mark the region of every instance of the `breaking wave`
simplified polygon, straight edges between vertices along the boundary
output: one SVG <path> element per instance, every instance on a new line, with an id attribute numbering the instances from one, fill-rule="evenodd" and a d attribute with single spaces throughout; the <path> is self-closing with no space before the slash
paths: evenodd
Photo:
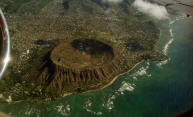
<path id="1" fill-rule="evenodd" d="M 163 52 L 166 56 L 168 52 L 168 49 L 173 42 L 174 40 L 173 36 L 173 32 L 172 28 L 169 29 L 170 35 L 170 39 L 166 44 L 164 47 Z"/>
<path id="2" fill-rule="evenodd" d="M 40 117 L 40 115 L 41 111 L 38 109 L 32 107 L 28 105 L 26 108 L 26 112 L 25 110 L 24 115 L 29 116 L 33 116 Z"/>
<path id="3" fill-rule="evenodd" d="M 103 113 L 99 111 L 100 112 L 96 112 L 92 110 L 92 101 L 89 99 L 84 103 L 83 108 L 84 109 L 88 112 L 92 113 L 92 114 L 97 116 L 101 116 Z"/>
<path id="4" fill-rule="evenodd" d="M 170 38 L 168 42 L 167 42 L 163 48 L 162 52 L 166 55 L 168 55 L 168 50 L 170 46 L 174 41 L 174 36 L 173 32 L 172 25 L 176 23 L 177 21 L 182 20 L 186 17 L 185 16 L 181 16 L 176 18 L 175 19 L 170 21 L 169 24 L 169 30 Z M 164 65 L 168 63 L 169 60 L 170 62 L 170 59 L 163 61 L 159 63 L 158 62 L 158 66 L 162 67 L 160 66 Z"/>
<path id="5" fill-rule="evenodd" d="M 69 116 L 71 111 L 71 107 L 68 103 L 67 105 L 59 104 L 59 105 L 55 107 L 55 109 L 57 112 L 58 113 L 62 115 L 63 116 Z"/>
<path id="6" fill-rule="evenodd" d="M 114 102 L 117 97 L 118 96 L 126 94 L 124 93 L 127 92 L 132 92 L 134 91 L 136 86 L 134 82 L 130 80 L 133 80 L 131 79 L 132 77 L 134 81 L 135 80 L 139 79 L 137 78 L 145 75 L 148 77 L 151 77 L 151 73 L 150 75 L 147 70 L 148 70 L 150 66 L 150 62 L 148 60 L 147 62 L 133 73 L 134 74 L 128 75 L 130 77 L 128 77 L 123 81 L 121 82 L 121 86 L 111 94 L 112 95 L 108 97 L 108 98 L 102 105 L 104 108 L 110 111 L 115 107 Z"/>
<path id="7" fill-rule="evenodd" d="M 133 91 L 134 89 L 135 84 L 127 83 L 125 80 L 124 82 L 123 80 L 122 85 L 118 90 L 118 92 L 121 92 L 119 93 L 124 94 L 124 91 Z"/>
<path id="8" fill-rule="evenodd" d="M 115 95 L 111 95 L 104 104 L 102 104 L 103 107 L 110 111 L 111 110 L 114 108 L 114 101 L 116 98 L 116 96 Z"/>
<path id="9" fill-rule="evenodd" d="M 143 66 L 136 71 L 136 72 L 131 75 L 133 78 L 134 79 L 136 80 L 138 76 L 144 76 L 142 75 L 152 76 L 149 74 L 147 74 L 147 70 L 148 70 L 150 66 L 150 62 L 148 61 L 147 61 L 144 66 Z"/>

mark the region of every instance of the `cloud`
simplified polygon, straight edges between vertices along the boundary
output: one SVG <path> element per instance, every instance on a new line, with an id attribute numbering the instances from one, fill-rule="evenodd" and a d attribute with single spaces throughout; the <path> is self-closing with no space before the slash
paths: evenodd
<path id="1" fill-rule="evenodd" d="M 115 3 L 119 3 L 123 1 L 124 0 L 102 0 L 102 2 L 106 2 Z"/>
<path id="2" fill-rule="evenodd" d="M 134 7 L 141 12 L 153 17 L 159 20 L 162 20 L 169 19 L 169 15 L 165 7 L 163 6 L 157 5 L 159 4 L 152 3 L 142 0 L 135 0 L 133 4 Z"/>

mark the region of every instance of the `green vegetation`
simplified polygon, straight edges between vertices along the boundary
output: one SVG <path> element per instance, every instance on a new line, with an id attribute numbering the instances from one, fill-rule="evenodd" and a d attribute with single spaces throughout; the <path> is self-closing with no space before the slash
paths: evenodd
<path id="1" fill-rule="evenodd" d="M 92 56 L 95 58 L 102 58 L 104 55 L 104 53 L 97 53 Z"/>
<path id="2" fill-rule="evenodd" d="M 4 10 L 7 12 L 12 13 L 16 13 L 19 8 L 24 4 L 33 0 L 16 0 L 14 1 L 10 1 L 7 6 L 6 6 Z"/>
<path id="3" fill-rule="evenodd" d="M 63 92 L 74 92 L 79 93 L 91 90 L 99 89 L 112 81 L 113 77 L 128 70 L 140 61 L 149 59 L 154 60 L 163 60 L 159 58 L 164 58 L 161 54 L 154 51 L 154 47 L 159 37 L 159 31 L 152 22 L 151 18 L 139 13 L 137 13 L 129 6 L 133 0 L 125 0 L 120 4 L 111 4 L 103 3 L 99 0 L 64 0 L 60 2 L 53 0 L 2 0 L 0 6 L 8 13 L 5 15 L 12 16 L 8 20 L 11 37 L 13 38 L 12 43 L 12 58 L 13 60 L 9 66 L 4 78 L 0 82 L 0 92 L 4 95 L 12 95 L 13 100 L 32 99 L 36 99 L 55 98 L 59 90 Z M 94 62 L 89 63 L 105 62 L 109 62 L 109 64 L 102 64 L 107 68 L 92 71 L 86 70 L 84 72 L 76 73 L 70 69 L 66 72 L 62 67 L 58 67 L 55 71 L 56 62 L 55 64 L 51 61 L 49 55 L 44 61 L 43 59 L 50 50 L 54 47 L 56 43 L 51 43 L 58 39 L 58 41 L 67 42 L 71 39 L 97 39 L 102 42 L 109 44 L 113 47 L 113 51 L 109 53 L 97 53 L 91 56 Z M 76 61 L 80 56 L 87 57 L 85 53 L 78 54 L 72 51 L 74 49 L 69 49 L 69 54 L 65 56 L 71 57 L 69 60 L 74 60 L 70 63 L 76 63 L 73 68 L 77 68 L 82 60 Z M 46 6 L 46 10 L 42 13 L 39 12 Z M 48 5 L 49 2 L 57 3 L 58 4 Z M 71 65 L 68 61 L 63 65 Z M 26 54 L 26 50 L 30 50 L 30 53 Z M 72 54 L 78 55 L 73 58 Z M 97 48 L 101 48 L 97 43 Z M 60 61 L 58 57 L 55 61 Z M 102 74 L 106 74 L 104 79 Z M 93 69 L 96 65 L 92 64 Z M 115 63 L 111 64 L 113 59 Z M 98 77 L 97 73 L 102 75 Z M 66 80 L 64 82 L 63 80 L 65 76 Z M 99 60 L 101 58 L 103 59 L 102 62 Z M 97 64 L 99 68 L 101 64 Z M 13 68 L 21 68 L 19 70 Z M 109 73 L 110 77 L 106 77 Z M 22 58 L 23 55 L 27 58 Z M 64 83 L 58 85 L 57 83 Z M 109 57 L 110 54 L 114 55 Z M 61 88 L 56 90 L 57 87 Z M 15 18 L 14 15 L 18 15 Z M 87 82 L 84 82 L 86 78 Z"/>
<path id="4" fill-rule="evenodd" d="M 52 1 L 53 0 L 41 0 L 35 1 L 35 4 L 37 4 L 36 7 L 35 12 L 33 6 L 28 5 L 31 1 L 34 5 L 33 1 L 34 3 L 34 0 L 13 0 L 15 1 L 10 1 L 6 4 L 5 9 L 4 7 L 5 12 L 12 13 L 17 13 L 20 8 L 25 9 L 25 7 L 25 6 L 30 7 L 32 8 L 26 8 L 29 9 L 24 11 L 24 12 L 37 13 L 39 13 L 40 10 L 45 7 L 48 3 Z M 24 8 L 22 8 L 23 6 Z"/>
<path id="5" fill-rule="evenodd" d="M 36 9 L 36 13 L 39 13 L 41 10 L 43 8 L 50 2 L 53 0 L 40 0 L 39 4 L 38 4 Z"/>

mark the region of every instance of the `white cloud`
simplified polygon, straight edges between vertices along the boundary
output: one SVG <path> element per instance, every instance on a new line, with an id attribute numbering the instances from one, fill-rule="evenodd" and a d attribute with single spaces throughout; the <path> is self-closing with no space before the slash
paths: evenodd
<path id="1" fill-rule="evenodd" d="M 102 2 L 108 2 L 115 3 L 119 3 L 123 1 L 124 0 L 102 0 Z"/>
<path id="2" fill-rule="evenodd" d="M 162 6 L 152 3 L 142 0 L 135 0 L 135 3 L 134 1 L 133 6 L 139 10 L 139 11 L 144 13 L 157 19 L 162 20 L 169 19 L 169 15 L 165 7 L 163 6 Z"/>

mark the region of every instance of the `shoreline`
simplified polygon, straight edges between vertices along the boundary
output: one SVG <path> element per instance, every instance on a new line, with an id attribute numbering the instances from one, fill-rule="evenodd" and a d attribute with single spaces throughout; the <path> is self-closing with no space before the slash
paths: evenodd
<path id="1" fill-rule="evenodd" d="M 139 65 L 143 63 L 145 60 L 141 60 L 141 61 L 135 64 L 132 68 L 127 71 L 120 74 L 116 76 L 108 83 L 102 87 L 95 89 L 89 90 L 84 92 L 78 93 L 69 93 L 71 92 L 67 93 L 64 93 L 62 97 L 64 98 L 65 97 L 70 95 L 79 94 L 84 94 L 93 92 L 105 89 L 106 88 L 113 84 L 118 78 L 119 77 L 122 75 L 123 75 L 130 72 L 134 69 Z"/>
<path id="2" fill-rule="evenodd" d="M 84 94 L 93 92 L 105 89 L 106 88 L 113 84 L 120 76 L 130 72 L 139 65 L 143 63 L 145 60 L 141 60 L 141 61 L 135 64 L 132 68 L 127 71 L 120 74 L 116 76 L 108 83 L 103 86 L 96 89 L 93 89 L 79 93 L 75 92 L 69 92 L 65 93 L 60 97 L 57 98 L 59 99 L 60 98 L 64 98 L 71 95 L 78 94 Z M 5 99 L 1 98 L 2 100 L 8 103 L 17 103 L 27 101 L 25 102 L 30 102 L 30 100 L 26 100 L 12 101 L 12 100 L 8 102 L 7 99 L 3 98 Z M 44 98 L 46 99 L 41 99 L 44 100 L 46 102 L 53 101 L 49 98 Z M 31 101 L 33 101 L 32 99 Z"/>

